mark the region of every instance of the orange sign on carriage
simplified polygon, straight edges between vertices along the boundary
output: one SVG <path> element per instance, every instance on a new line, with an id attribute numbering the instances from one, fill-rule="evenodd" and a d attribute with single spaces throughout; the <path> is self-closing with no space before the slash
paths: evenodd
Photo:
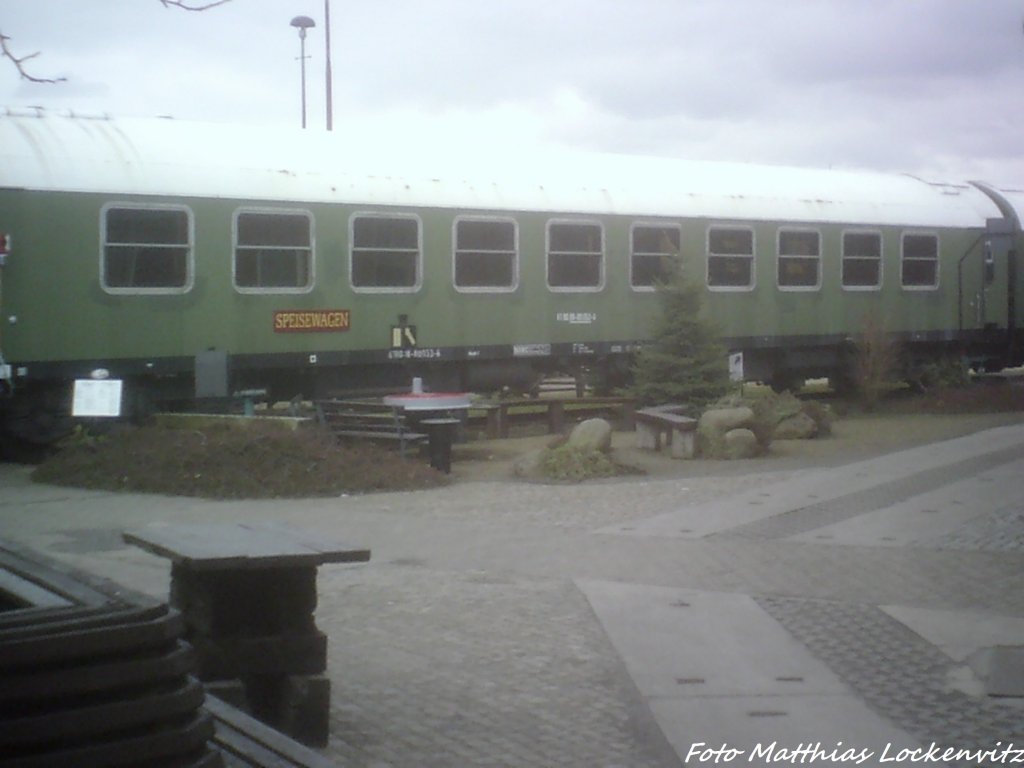
<path id="1" fill-rule="evenodd" d="M 343 309 L 316 309 L 314 310 L 287 310 L 275 311 L 273 317 L 273 329 L 275 333 L 284 332 L 340 332 L 349 330 L 351 310 Z"/>

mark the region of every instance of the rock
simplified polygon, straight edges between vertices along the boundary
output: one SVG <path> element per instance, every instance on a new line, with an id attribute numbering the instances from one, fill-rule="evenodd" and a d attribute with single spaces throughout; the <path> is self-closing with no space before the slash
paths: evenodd
<path id="1" fill-rule="evenodd" d="M 567 445 L 574 449 L 586 452 L 591 451 L 600 451 L 606 453 L 611 450 L 612 428 L 608 421 L 598 418 L 585 420 L 574 427 L 568 438 Z"/>
<path id="2" fill-rule="evenodd" d="M 755 418 L 754 411 L 748 407 L 734 407 L 730 408 L 714 408 L 703 413 L 698 421 L 697 432 L 697 451 L 702 457 L 714 459 L 728 458 L 728 452 L 724 440 L 725 434 L 731 430 L 739 428 L 749 428 Z"/>
<path id="3" fill-rule="evenodd" d="M 804 403 L 803 412 L 815 421 L 816 427 L 816 437 L 826 436 L 831 434 L 834 415 L 830 407 L 817 401 L 810 400 Z"/>
<path id="4" fill-rule="evenodd" d="M 760 447 L 756 436 L 753 431 L 745 428 L 739 428 L 728 431 L 724 436 L 724 442 L 726 454 L 729 459 L 739 459 L 752 458 L 760 454 Z"/>
<path id="5" fill-rule="evenodd" d="M 784 419 L 777 424 L 774 431 L 774 439 L 808 439 L 814 437 L 818 432 L 817 422 L 804 412 L 799 412 Z"/>
<path id="6" fill-rule="evenodd" d="M 803 408 L 802 402 L 790 392 L 786 391 L 771 398 L 770 405 L 775 417 L 776 422 L 781 422 L 800 413 Z"/>
<path id="7" fill-rule="evenodd" d="M 730 430 L 748 426 L 754 418 L 754 413 L 752 409 L 745 406 L 728 408 L 718 408 L 706 411 L 699 419 L 698 430 L 710 432 L 723 435 Z"/>

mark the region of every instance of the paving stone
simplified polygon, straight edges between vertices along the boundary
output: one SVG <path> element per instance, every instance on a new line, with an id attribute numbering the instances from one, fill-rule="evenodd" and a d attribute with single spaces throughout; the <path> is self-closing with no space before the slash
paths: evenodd
<path id="1" fill-rule="evenodd" d="M 9 535 L 109 577 L 156 593 L 168 585 L 166 568 L 141 552 L 104 546 L 122 529 L 156 520 L 273 519 L 366 541 L 374 550 L 368 566 L 321 568 L 316 622 L 329 638 L 327 656 L 331 693 L 329 756 L 341 765 L 368 768 L 475 766 L 641 768 L 679 765 L 573 578 L 747 594 L 881 716 L 922 741 L 980 749 L 1013 742 L 1024 746 L 1024 707 L 1007 700 L 966 693 L 951 686 L 951 676 L 965 667 L 877 606 L 984 612 L 1024 618 L 1024 502 L 1009 494 L 1005 504 L 938 538 L 923 535 L 906 546 L 836 546 L 825 540 L 792 541 L 786 538 L 912 498 L 1024 455 L 1024 448 L 1014 446 L 891 482 L 705 538 L 627 537 L 593 533 L 608 526 L 629 527 L 670 509 L 729 497 L 790 476 L 789 472 L 713 476 L 561 486 L 463 482 L 437 491 L 287 502 L 213 503 L 35 488 L 26 482 L 0 496 L 0 527 Z"/>

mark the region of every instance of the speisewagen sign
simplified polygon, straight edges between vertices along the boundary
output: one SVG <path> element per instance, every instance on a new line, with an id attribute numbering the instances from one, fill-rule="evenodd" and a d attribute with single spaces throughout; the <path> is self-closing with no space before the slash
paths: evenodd
<path id="1" fill-rule="evenodd" d="M 273 332 L 336 332 L 347 331 L 350 327 L 350 310 L 344 309 L 322 310 L 291 310 L 275 311 L 273 317 Z"/>

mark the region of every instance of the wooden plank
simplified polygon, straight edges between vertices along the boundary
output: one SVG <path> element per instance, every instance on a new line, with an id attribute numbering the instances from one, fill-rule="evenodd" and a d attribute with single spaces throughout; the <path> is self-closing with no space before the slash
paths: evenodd
<path id="1" fill-rule="evenodd" d="M 158 731 L 135 733 L 75 747 L 59 747 L 50 751 L 36 750 L 23 756 L 15 752 L 4 755 L 3 768 L 53 768 L 58 765 L 79 768 L 110 768 L 114 766 L 130 766 L 158 764 L 163 760 L 171 760 L 182 756 L 199 755 L 198 762 L 192 764 L 198 768 L 215 766 L 203 751 L 207 742 L 214 735 L 214 720 L 208 712 L 200 710 L 193 716 L 180 722 L 176 721 L 164 723 Z M 181 763 L 182 768 L 189 768 L 189 763 Z"/>
<path id="2" fill-rule="evenodd" d="M 7 614 L 11 614 L 11 622 L 0 621 L 0 643 L 8 641 L 49 634 L 59 631 L 78 631 L 87 629 L 121 625 L 128 623 L 153 620 L 167 614 L 167 607 L 161 603 L 148 608 L 113 605 L 84 607 L 75 605 L 65 608 L 43 609 L 28 609 L 0 613 L 0 619 L 7 619 Z"/>
<path id="3" fill-rule="evenodd" d="M 346 429 L 335 432 L 335 436 L 342 437 L 360 438 L 372 440 L 380 439 L 389 440 L 397 440 L 409 442 L 413 442 L 426 439 L 429 435 L 419 433 L 405 432 L 401 433 L 388 431 L 358 430 L 350 430 Z"/>
<path id="4" fill-rule="evenodd" d="M 6 674 L 0 677 L 0 705 L 7 706 L 53 697 L 68 697 L 121 688 L 142 686 L 183 677 L 195 670 L 196 662 L 191 647 L 180 643 L 167 653 L 97 662 L 87 661 L 74 666 L 44 667 Z"/>
<path id="5" fill-rule="evenodd" d="M 17 602 L 27 607 L 59 607 L 72 605 L 72 602 L 52 590 L 33 582 L 5 569 L 0 569 L 0 592 L 4 593 Z"/>
<path id="6" fill-rule="evenodd" d="M 140 651 L 159 648 L 174 643 L 183 632 L 184 623 L 180 615 L 175 611 L 150 621 L 135 623 L 102 626 L 52 633 L 42 630 L 32 632 L 30 627 L 18 632 L 16 639 L 5 636 L 0 640 L 0 670 L 8 670 L 60 660 L 70 661 L 97 655 Z"/>
<path id="7" fill-rule="evenodd" d="M 26 549 L 10 541 L 0 540 L 0 568 L 28 581 L 41 585 L 75 603 L 86 605 L 108 605 L 112 603 L 124 605 L 129 601 L 139 605 L 141 596 L 99 577 L 75 571 L 65 564 L 44 557 L 38 553 Z"/>
<path id="8" fill-rule="evenodd" d="M 57 733 L 64 742 L 88 739 L 99 740 L 106 735 L 167 721 L 171 722 L 180 717 L 187 716 L 201 707 L 204 697 L 202 686 L 195 680 L 187 679 L 186 683 L 173 690 L 165 692 L 158 688 L 149 693 L 129 699 L 116 699 L 111 701 L 73 705 L 69 708 L 54 708 L 31 715 L 0 720 L 0 743 L 10 748 L 21 748 L 51 743 Z"/>
<path id="9" fill-rule="evenodd" d="M 325 563 L 364 562 L 370 559 L 369 550 L 350 546 L 343 543 L 300 534 L 293 529 L 267 523 L 213 523 L 157 526 L 123 532 L 124 540 L 157 555 L 169 558 L 175 563 L 199 570 L 262 568 L 281 566 L 321 565 Z"/>
<path id="10" fill-rule="evenodd" d="M 356 547 L 326 538 L 318 533 L 276 522 L 266 522 L 259 525 L 273 535 L 288 536 L 296 543 L 329 559 L 322 562 L 340 563 L 349 562 L 364 562 L 369 561 L 371 554 L 369 549 Z"/>
<path id="11" fill-rule="evenodd" d="M 215 718 L 215 728 L 214 743 L 227 753 L 248 760 L 244 765 L 253 765 L 288 768 L 334 768 L 334 764 L 319 754 L 213 696 L 207 695 L 205 707 Z"/>

